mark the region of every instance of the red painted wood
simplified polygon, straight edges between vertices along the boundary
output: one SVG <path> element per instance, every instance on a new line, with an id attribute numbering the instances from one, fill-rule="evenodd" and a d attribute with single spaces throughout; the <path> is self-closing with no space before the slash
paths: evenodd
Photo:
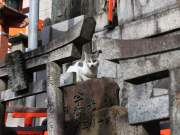
<path id="1" fill-rule="evenodd" d="M 160 135 L 171 135 L 171 133 L 170 129 L 164 129 L 160 131 Z"/>
<path id="2" fill-rule="evenodd" d="M 108 19 L 111 23 L 113 19 L 113 0 L 109 0 L 108 3 Z"/>
<path id="3" fill-rule="evenodd" d="M 36 118 L 43 117 L 47 117 L 47 113 L 37 113 L 39 112 L 33 113 L 22 113 L 15 112 L 11 114 L 13 115 L 12 116 L 15 118 L 31 118 L 29 117 Z"/>

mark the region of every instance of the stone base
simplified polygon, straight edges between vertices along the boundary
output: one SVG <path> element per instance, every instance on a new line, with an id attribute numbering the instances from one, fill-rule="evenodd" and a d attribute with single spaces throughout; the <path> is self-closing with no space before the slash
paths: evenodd
<path id="1" fill-rule="evenodd" d="M 113 107 L 101 109 L 101 110 L 93 112 L 91 124 L 92 125 L 88 128 L 78 128 L 78 126 L 73 130 L 72 128 L 68 127 L 66 127 L 67 131 L 69 131 L 67 135 L 106 135 L 149 135 L 141 125 L 137 126 L 133 126 L 129 125 L 128 121 L 127 110 L 125 108 L 117 106 L 113 106 Z M 69 132 L 72 131 L 72 133 Z"/>

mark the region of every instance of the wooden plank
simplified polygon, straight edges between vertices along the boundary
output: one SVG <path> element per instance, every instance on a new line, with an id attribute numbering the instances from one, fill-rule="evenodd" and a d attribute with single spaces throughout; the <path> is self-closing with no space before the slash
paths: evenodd
<path id="1" fill-rule="evenodd" d="M 47 64 L 47 78 L 48 76 L 47 83 L 47 88 L 48 106 L 47 112 L 48 114 L 48 134 L 51 135 L 63 135 L 64 133 L 64 119 L 63 94 L 60 88 L 59 87 L 61 68 L 56 63 L 52 62 L 51 62 Z"/>
<path id="2" fill-rule="evenodd" d="M 161 53 L 173 50 L 180 48 L 180 36 L 178 35 L 173 36 L 165 37 L 166 36 L 155 38 L 143 39 L 131 40 L 127 40 L 109 39 L 105 38 L 97 39 L 98 40 L 94 41 L 94 45 L 96 46 L 97 50 L 102 50 L 102 54 L 100 56 L 101 58 L 109 60 L 117 60 L 134 58 L 144 56 L 160 53 Z"/>
<path id="3" fill-rule="evenodd" d="M 27 113 L 25 112 L 30 113 L 32 112 L 33 113 L 39 112 L 37 113 L 46 113 L 47 112 L 47 108 L 41 108 L 29 107 L 15 106 L 16 107 L 11 106 L 10 107 L 6 107 L 6 112 L 9 113 L 15 112 L 22 113 Z"/>
<path id="4" fill-rule="evenodd" d="M 40 81 L 39 81 L 33 84 L 33 86 L 31 85 L 29 86 L 29 90 L 28 92 L 19 94 L 15 92 L 11 89 L 3 91 L 0 92 L 0 102 L 5 102 L 13 100 L 16 100 L 21 98 L 30 96 L 35 95 L 46 92 L 46 81 L 42 80 Z"/>

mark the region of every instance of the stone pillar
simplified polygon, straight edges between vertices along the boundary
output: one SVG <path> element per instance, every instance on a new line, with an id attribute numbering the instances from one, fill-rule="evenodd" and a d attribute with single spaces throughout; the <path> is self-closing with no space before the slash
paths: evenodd
<path id="1" fill-rule="evenodd" d="M 179 135 L 180 133 L 180 68 L 175 68 L 177 69 L 170 70 L 171 86 L 169 94 L 170 96 L 170 124 L 171 130 L 171 132 L 172 130 L 171 135 Z"/>
<path id="2" fill-rule="evenodd" d="M 58 86 L 60 81 L 59 81 L 61 70 L 61 68 L 56 63 L 52 62 L 47 64 L 47 90 L 48 104 L 47 108 L 48 107 L 47 111 L 48 115 L 48 135 L 63 135 L 64 133 L 64 124 L 63 126 L 64 121 L 64 117 L 63 102 L 63 94 L 61 90 Z"/>

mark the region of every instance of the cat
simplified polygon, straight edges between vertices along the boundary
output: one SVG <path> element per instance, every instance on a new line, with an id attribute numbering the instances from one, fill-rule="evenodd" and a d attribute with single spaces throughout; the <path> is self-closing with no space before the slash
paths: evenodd
<path id="1" fill-rule="evenodd" d="M 83 60 L 78 61 L 74 64 L 68 68 L 66 72 L 75 72 L 76 74 L 76 78 L 77 82 L 85 81 L 93 78 L 97 78 L 97 72 L 99 64 L 99 60 L 98 59 L 99 53 L 101 53 L 101 51 L 97 51 L 97 52 L 90 54 L 89 54 L 85 52 L 84 55 L 84 60 L 82 61 Z"/>

